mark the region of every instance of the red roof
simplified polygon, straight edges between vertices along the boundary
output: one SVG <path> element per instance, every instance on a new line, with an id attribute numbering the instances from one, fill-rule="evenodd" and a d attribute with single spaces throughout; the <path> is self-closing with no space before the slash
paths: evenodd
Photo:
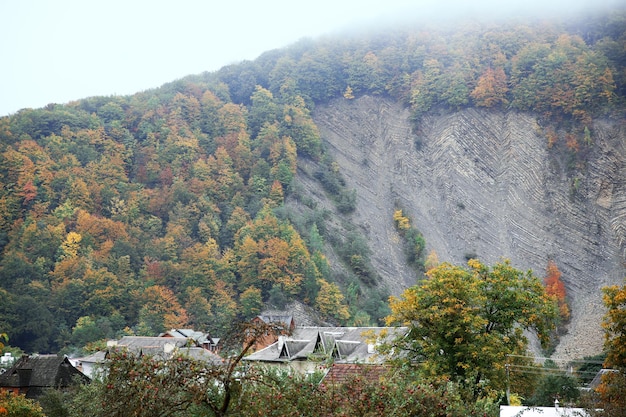
<path id="1" fill-rule="evenodd" d="M 389 367 L 382 365 L 352 364 L 334 363 L 326 374 L 321 383 L 322 386 L 329 385 L 342 384 L 357 377 L 361 377 L 369 382 L 378 383 L 382 377 L 389 371 Z"/>

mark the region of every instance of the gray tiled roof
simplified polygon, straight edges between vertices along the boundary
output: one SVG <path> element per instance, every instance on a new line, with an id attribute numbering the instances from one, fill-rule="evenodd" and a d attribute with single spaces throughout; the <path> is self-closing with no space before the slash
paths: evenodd
<path id="1" fill-rule="evenodd" d="M 287 362 L 297 360 L 306 360 L 312 355 L 326 357 L 334 357 L 335 361 L 350 363 L 364 362 L 375 363 L 384 362 L 385 358 L 380 357 L 371 346 L 372 339 L 386 332 L 388 338 L 407 333 L 407 329 L 403 327 L 310 327 L 296 327 L 290 336 L 281 336 L 277 342 L 246 357 L 246 361 L 275 362 Z"/>
<path id="2" fill-rule="evenodd" d="M 256 317 L 267 324 L 276 323 L 281 323 L 291 327 L 293 320 L 293 315 L 277 314 L 261 314 Z"/>
<path id="3" fill-rule="evenodd" d="M 106 351 L 99 351 L 92 353 L 88 355 L 77 359 L 81 362 L 94 363 L 99 363 L 103 362 L 106 358 Z"/>
<path id="4" fill-rule="evenodd" d="M 206 342 L 211 343 L 217 343 L 216 340 L 219 341 L 219 339 L 212 338 L 208 333 L 205 333 L 191 329 L 172 329 L 168 331 L 159 335 L 159 337 L 187 338 L 192 340 L 198 344 L 201 344 Z"/>
<path id="5" fill-rule="evenodd" d="M 130 348 L 138 348 L 142 349 L 149 348 L 159 348 L 163 349 L 167 344 L 173 345 L 176 347 L 182 347 L 187 345 L 188 339 L 184 337 L 158 337 L 136 336 L 125 336 L 117 341 L 117 346 L 124 346 Z"/>
<path id="6" fill-rule="evenodd" d="M 205 349 L 197 347 L 184 347 L 186 348 L 181 348 L 176 351 L 176 355 L 177 354 L 191 358 L 191 359 L 200 360 L 213 365 L 224 365 L 224 360 L 220 356 Z"/>

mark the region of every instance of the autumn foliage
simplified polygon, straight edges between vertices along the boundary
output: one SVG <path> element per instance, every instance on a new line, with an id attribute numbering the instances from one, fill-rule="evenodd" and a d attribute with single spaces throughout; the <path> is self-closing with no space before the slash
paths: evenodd
<path id="1" fill-rule="evenodd" d="M 599 397 L 599 402 L 596 406 L 602 408 L 603 412 L 599 415 L 605 416 L 618 417 L 626 416 L 626 381 L 626 285 L 624 286 L 612 286 L 603 288 L 603 300 L 607 311 L 603 323 L 603 327 L 605 331 L 605 341 L 604 345 L 607 355 L 604 366 L 614 371 L 606 373 L 602 376 L 601 384 L 596 390 Z"/>
<path id="2" fill-rule="evenodd" d="M 560 319 L 564 322 L 570 321 L 570 310 L 567 301 L 567 297 L 565 285 L 561 278 L 561 273 L 556 264 L 553 260 L 549 260 L 546 272 L 546 276 L 544 280 L 544 284 L 546 288 L 546 293 L 551 296 L 555 297 L 558 303 Z"/>
<path id="3" fill-rule="evenodd" d="M 396 340 L 389 349 L 403 352 L 397 359 L 402 365 L 416 367 L 423 377 L 441 381 L 454 381 L 463 384 L 474 400 L 480 396 L 489 394 L 489 390 L 502 390 L 505 385 L 505 366 L 509 355 L 523 355 L 528 343 L 522 329 L 534 329 L 544 344 L 547 340 L 556 320 L 556 307 L 553 299 L 547 295 L 539 279 L 528 272 L 524 273 L 512 267 L 508 261 L 489 267 L 472 258 L 466 268 L 445 263 L 439 264 L 427 272 L 427 277 L 423 282 L 404 291 L 400 297 L 390 299 L 391 314 L 387 319 L 387 324 L 408 326 L 409 333 Z M 489 380 L 489 387 L 481 387 L 483 380 Z"/>
<path id="4" fill-rule="evenodd" d="M 363 293 L 341 298 L 350 285 L 377 293 L 381 282 L 368 257 L 366 242 L 333 234 L 327 223 L 328 208 L 317 207 L 296 180 L 300 160 L 317 169 L 311 176 L 321 184 L 340 214 L 353 213 L 358 200 L 325 147 L 312 115 L 315 106 L 345 96 L 384 95 L 407 105 L 416 123 L 431 109 L 454 110 L 475 106 L 498 110 L 515 109 L 574 126 L 562 146 L 581 152 L 592 145 L 593 119 L 622 109 L 626 78 L 621 70 L 625 14 L 616 11 L 607 25 L 606 16 L 585 17 L 583 30 L 574 25 L 543 23 L 539 26 L 460 24 L 450 33 L 426 24 L 337 41 L 331 38 L 297 44 L 214 72 L 191 76 L 154 89 L 127 96 L 93 97 L 38 109 L 24 109 L 0 120 L 0 203 L 0 320 L 12 343 L 30 352 L 55 352 L 85 338 L 72 335 L 79 319 L 89 316 L 109 338 L 124 332 L 158 332 L 171 325 L 189 325 L 219 333 L 268 304 L 279 305 L 298 299 L 344 325 L 349 322 L 346 312 L 375 322 L 387 313 Z M 422 272 L 425 242 L 407 215 L 397 211 L 394 220 L 405 242 L 408 262 Z M 339 259 L 347 274 L 334 274 L 327 259 Z M 558 146 L 564 134 L 556 128 L 549 144 Z M 335 256 L 326 258 L 323 252 L 334 244 Z M 563 302 L 562 315 L 569 315 Z"/>

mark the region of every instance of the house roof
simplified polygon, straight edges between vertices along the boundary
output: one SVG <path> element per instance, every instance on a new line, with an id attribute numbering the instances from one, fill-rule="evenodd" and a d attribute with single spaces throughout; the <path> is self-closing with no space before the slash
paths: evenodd
<path id="1" fill-rule="evenodd" d="M 603 375 L 610 373 L 619 372 L 618 370 L 612 369 L 600 369 L 591 382 L 589 383 L 588 388 L 590 390 L 594 390 L 602 383 L 602 379 Z"/>
<path id="2" fill-rule="evenodd" d="M 197 331 L 190 329 L 172 329 L 168 331 L 160 334 L 159 337 L 164 338 L 184 338 L 193 340 L 197 344 L 209 343 L 210 344 L 216 344 L 220 340 L 211 337 L 210 334 Z"/>
<path id="3" fill-rule="evenodd" d="M 362 377 L 368 381 L 377 383 L 390 369 L 384 365 L 358 364 L 351 364 L 333 363 L 332 365 L 322 380 L 320 384 L 322 386 L 337 384 L 342 384 L 349 381 L 354 378 L 358 377 Z"/>
<path id="4" fill-rule="evenodd" d="M 554 407 L 537 407 L 515 406 L 500 406 L 500 417 L 589 417 L 589 413 L 582 408 Z"/>
<path id="5" fill-rule="evenodd" d="M 176 353 L 196 360 L 200 360 L 212 365 L 224 365 L 224 360 L 218 355 L 205 349 L 197 347 L 185 347 L 177 350 Z"/>
<path id="6" fill-rule="evenodd" d="M 274 323 L 283 323 L 289 326 L 293 326 L 294 322 L 293 316 L 288 314 L 282 314 L 264 313 L 259 315 L 254 319 L 262 321 L 267 324 Z"/>
<path id="7" fill-rule="evenodd" d="M 106 351 L 102 351 L 96 352 L 88 356 L 77 359 L 83 363 L 104 363 L 109 356 L 110 351 L 125 348 L 134 353 L 140 355 L 146 355 L 159 356 L 164 358 L 168 358 L 174 355 L 179 354 L 195 359 L 202 360 L 208 363 L 217 365 L 223 364 L 223 360 L 220 356 L 201 347 L 187 345 L 190 339 L 178 337 L 156 337 L 134 336 L 124 336 L 119 340 L 110 342 Z"/>
<path id="8" fill-rule="evenodd" d="M 137 336 L 125 336 L 113 343 L 113 346 L 120 346 L 127 347 L 131 349 L 139 349 L 160 348 L 162 351 L 166 346 L 181 347 L 188 345 L 188 339 L 185 337 L 159 337 Z"/>
<path id="9" fill-rule="evenodd" d="M 105 351 L 96 351 L 98 352 L 91 353 L 91 354 L 84 357 L 78 358 L 74 358 L 77 360 L 81 362 L 82 363 L 100 363 L 105 361 L 107 352 Z"/>
<path id="10" fill-rule="evenodd" d="M 287 362 L 297 360 L 306 360 L 312 356 L 333 357 L 336 362 L 353 363 L 361 362 L 374 363 L 382 363 L 387 359 L 382 357 L 374 350 L 374 344 L 378 337 L 392 338 L 397 335 L 406 333 L 407 329 L 403 327 L 314 327 L 304 326 L 295 328 L 290 336 L 281 336 L 277 342 L 244 358 L 248 361 L 275 362 Z"/>
<path id="11" fill-rule="evenodd" d="M 31 388 L 40 389 L 54 387 L 68 387 L 72 382 L 73 378 L 77 376 L 87 381 L 89 379 L 71 364 L 67 357 L 60 357 L 56 355 L 44 355 L 32 356 L 24 355 L 9 369 L 0 376 L 0 386 L 8 388 L 29 388 L 28 393 L 32 396 L 32 394 L 40 391 L 34 390 L 31 393 Z"/>

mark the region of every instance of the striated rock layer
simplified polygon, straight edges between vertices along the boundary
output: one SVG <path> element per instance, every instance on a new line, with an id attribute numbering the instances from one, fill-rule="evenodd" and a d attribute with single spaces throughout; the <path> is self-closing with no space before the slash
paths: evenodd
<path id="1" fill-rule="evenodd" d="M 385 98 L 366 96 L 355 100 L 338 100 L 316 109 L 314 119 L 350 187 L 357 190 L 358 202 L 351 221 L 360 227 L 371 247 L 373 263 L 392 293 L 397 294 L 404 288 L 415 283 L 416 277 L 405 264 L 392 217 L 395 205 L 402 207 L 425 237 L 429 251 L 433 249 L 441 260 L 463 265 L 468 257 L 477 257 L 489 265 L 507 257 L 517 269 L 531 269 L 542 279 L 549 259 L 553 259 L 562 273 L 572 308 L 572 320 L 555 353 L 557 357 L 576 358 L 599 353 L 603 344 L 601 288 L 606 285 L 623 283 L 626 262 L 626 130 L 617 123 L 599 122 L 593 128 L 593 147 L 588 156 L 586 166 L 578 170 L 568 169 L 567 162 L 546 148 L 546 140 L 533 115 L 470 109 L 439 116 L 428 116 L 421 122 L 419 138 L 412 132 L 408 109 Z"/>

